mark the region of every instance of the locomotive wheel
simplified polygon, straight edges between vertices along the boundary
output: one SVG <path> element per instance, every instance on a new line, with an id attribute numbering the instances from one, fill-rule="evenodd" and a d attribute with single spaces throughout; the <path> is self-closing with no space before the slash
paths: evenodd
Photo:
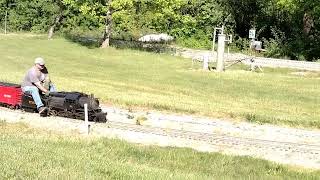
<path id="1" fill-rule="evenodd" d="M 49 110 L 48 114 L 51 116 L 58 116 L 58 112 L 55 110 Z"/>
<path id="2" fill-rule="evenodd" d="M 43 117 L 47 117 L 49 112 L 48 108 L 47 110 L 46 108 L 44 111 L 40 113 L 40 116 Z"/>

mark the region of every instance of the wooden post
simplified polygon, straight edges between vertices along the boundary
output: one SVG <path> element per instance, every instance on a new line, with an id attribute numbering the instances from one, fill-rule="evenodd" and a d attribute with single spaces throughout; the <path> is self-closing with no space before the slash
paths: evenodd
<path id="1" fill-rule="evenodd" d="M 214 30 L 213 40 L 212 49 L 212 53 L 214 57 L 215 48 L 215 44 L 216 34 L 216 27 Z"/>

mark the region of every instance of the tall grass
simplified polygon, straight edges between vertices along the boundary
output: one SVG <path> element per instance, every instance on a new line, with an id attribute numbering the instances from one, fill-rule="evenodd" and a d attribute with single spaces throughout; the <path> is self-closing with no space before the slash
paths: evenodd
<path id="1" fill-rule="evenodd" d="M 43 36 L 21 35 L 0 35 L 0 72 L 0 79 L 20 83 L 27 69 L 32 66 L 35 57 L 40 56 L 45 58 L 52 78 L 59 90 L 70 91 L 83 91 L 89 93 L 93 93 L 102 100 L 102 102 L 124 107 L 140 107 L 163 110 L 173 112 L 185 113 L 222 118 L 229 118 L 245 120 L 260 123 L 283 124 L 287 125 L 320 128 L 320 115 L 319 111 L 320 93 L 320 73 L 315 73 L 311 76 L 297 76 L 290 73 L 295 70 L 281 69 L 265 69 L 265 73 L 255 73 L 244 71 L 241 67 L 221 73 L 199 71 L 190 69 L 192 61 L 167 55 L 150 53 L 131 50 L 119 50 L 112 48 L 105 49 L 89 48 L 70 42 L 62 37 L 49 41 Z"/>
<path id="2" fill-rule="evenodd" d="M 295 167 L 283 166 L 266 161 L 247 157 L 228 156 L 215 153 L 204 153 L 196 152 L 190 149 L 164 148 L 159 148 L 151 146 L 133 145 L 117 140 L 85 138 L 73 135 L 62 135 L 39 129 L 33 129 L 24 124 L 8 124 L 4 122 L 0 122 L 0 128 L 1 132 L 0 141 L 0 179 L 240 179 L 316 179 L 320 177 L 320 171 L 301 169 Z"/>

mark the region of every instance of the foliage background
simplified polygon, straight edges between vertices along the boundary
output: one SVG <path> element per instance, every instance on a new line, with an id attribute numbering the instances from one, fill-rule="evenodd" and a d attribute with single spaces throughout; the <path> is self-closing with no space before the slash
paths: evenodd
<path id="1" fill-rule="evenodd" d="M 254 27 L 257 31 L 257 39 L 264 42 L 264 47 L 268 50 L 265 56 L 274 57 L 285 57 L 302 60 L 315 61 L 320 58 L 320 2 L 308 0 L 201 0 L 111 0 L 19 0 L 0 0 L 0 28 L 4 30 L 5 11 L 8 10 L 8 31 L 13 32 L 23 31 L 41 33 L 45 33 L 53 23 L 56 16 L 61 12 L 63 16 L 55 32 L 65 35 L 88 35 L 98 39 L 102 37 L 105 26 L 105 19 L 107 10 L 112 8 L 112 39 L 130 40 L 136 40 L 143 35 L 153 33 L 167 33 L 175 37 L 177 44 L 187 47 L 210 49 L 214 27 L 225 25 L 227 32 L 235 35 L 235 43 L 238 50 L 245 50 L 248 46 L 248 30 Z"/>

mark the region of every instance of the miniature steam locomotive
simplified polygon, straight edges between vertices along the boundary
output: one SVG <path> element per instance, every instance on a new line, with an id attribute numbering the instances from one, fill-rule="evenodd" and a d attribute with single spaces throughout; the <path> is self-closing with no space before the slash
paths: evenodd
<path id="1" fill-rule="evenodd" d="M 88 95 L 80 92 L 52 92 L 47 96 L 41 95 L 41 99 L 43 103 L 48 109 L 45 114 L 41 114 L 41 116 L 58 116 L 76 119 L 85 120 L 85 112 L 84 105 L 87 104 L 88 114 L 88 120 L 96 122 L 105 122 L 107 121 L 106 117 L 107 113 L 103 112 L 99 105 L 99 100 L 92 95 Z M 26 93 L 22 92 L 20 85 L 9 83 L 0 82 L 0 105 L 6 107 L 13 109 L 20 109 L 29 112 L 37 112 L 36 105 L 31 95 Z"/>

